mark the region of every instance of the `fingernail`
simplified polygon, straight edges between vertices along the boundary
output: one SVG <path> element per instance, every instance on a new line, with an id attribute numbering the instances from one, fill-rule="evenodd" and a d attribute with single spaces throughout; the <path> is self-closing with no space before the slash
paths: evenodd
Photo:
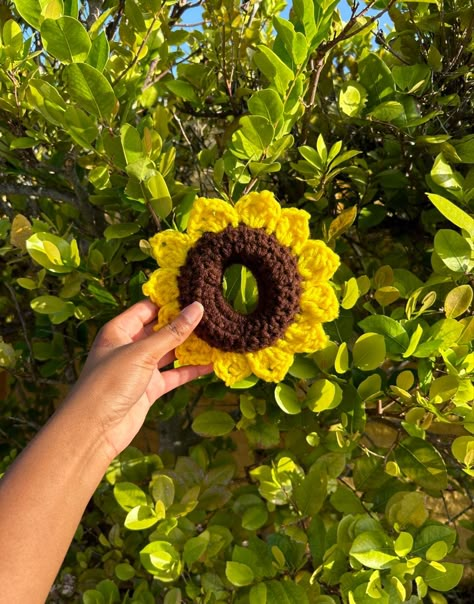
<path id="1" fill-rule="evenodd" d="M 203 305 L 199 302 L 196 301 L 186 307 L 182 310 L 181 315 L 189 324 L 193 324 L 199 319 L 200 319 L 202 315 L 204 310 Z"/>

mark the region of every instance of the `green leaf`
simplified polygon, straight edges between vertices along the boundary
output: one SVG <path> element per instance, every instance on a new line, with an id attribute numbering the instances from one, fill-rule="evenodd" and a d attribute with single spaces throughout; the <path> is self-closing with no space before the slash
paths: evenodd
<path id="1" fill-rule="evenodd" d="M 393 66 L 392 73 L 393 79 L 400 90 L 412 93 L 421 89 L 432 73 L 430 69 L 426 64 L 416 64 L 412 65 Z"/>
<path id="2" fill-rule="evenodd" d="M 357 206 L 353 206 L 342 211 L 331 223 L 328 230 L 328 240 L 336 239 L 340 236 L 350 228 L 354 222 L 357 216 Z M 334 158 L 328 158 L 329 163 L 333 162 L 332 165 L 334 165 Z"/>
<path id="3" fill-rule="evenodd" d="M 161 501 L 166 509 L 172 505 L 175 497 L 175 488 L 173 480 L 168 476 L 163 474 L 159 474 L 153 477 L 151 485 L 151 493 L 153 498 L 156 502 Z"/>
<path id="4" fill-rule="evenodd" d="M 102 73 L 90 65 L 83 63 L 74 63 L 67 65 L 64 69 L 63 74 L 65 81 L 65 85 L 72 99 L 88 112 L 105 121 L 109 121 L 114 113 L 116 109 L 117 100 L 112 87 L 108 81 Z"/>
<path id="5" fill-rule="evenodd" d="M 404 108 L 402 104 L 396 101 L 388 101 L 375 107 L 367 116 L 380 121 L 386 122 L 390 122 L 394 120 L 400 116 L 404 113 Z"/>
<path id="6" fill-rule="evenodd" d="M 339 346 L 338 350 L 334 364 L 335 371 L 340 374 L 345 373 L 349 368 L 349 354 L 347 344 L 346 342 L 342 342 Z"/>
<path id="7" fill-rule="evenodd" d="M 277 92 L 272 89 L 265 89 L 255 92 L 248 102 L 248 110 L 254 115 L 263 117 L 267 119 L 269 123 L 275 127 L 278 122 L 282 119 L 284 106 Z"/>
<path id="8" fill-rule="evenodd" d="M 79 266 L 80 260 L 76 241 L 73 240 L 69 243 L 60 237 L 44 232 L 38 232 L 29 237 L 26 243 L 26 248 L 29 254 L 36 262 L 49 271 L 53 273 L 68 273 Z"/>
<path id="9" fill-rule="evenodd" d="M 91 42 L 88 34 L 85 28 L 78 20 L 71 17 L 66 16 L 58 19 L 45 19 L 41 25 L 41 35 L 43 43 L 47 52 L 63 63 L 83 62 L 87 59 L 91 46 Z"/>
<path id="10" fill-rule="evenodd" d="M 93 119 L 80 109 L 69 105 L 66 109 L 62 122 L 62 126 L 71 137 L 78 145 L 87 149 L 91 148 L 91 143 L 96 139 L 99 134 L 99 130 L 96 121 Z"/>
<path id="11" fill-rule="evenodd" d="M 266 507 L 262 504 L 248 507 L 244 512 L 241 520 L 243 528 L 250 531 L 255 531 L 264 526 L 268 519 L 268 512 Z"/>
<path id="12" fill-rule="evenodd" d="M 136 223 L 120 223 L 122 224 L 111 225 L 106 228 L 104 232 L 105 239 L 108 241 L 114 239 L 119 239 L 126 238 L 136 233 L 140 230 L 140 225 Z"/>
<path id="13" fill-rule="evenodd" d="M 146 159 L 146 156 L 144 151 L 141 137 L 136 128 L 127 123 L 120 127 L 120 138 L 127 165 Z"/>
<path id="14" fill-rule="evenodd" d="M 38 78 L 33 78 L 28 82 L 27 95 L 28 101 L 32 107 L 43 115 L 47 120 L 56 125 L 61 125 L 63 120 L 64 113 L 66 109 L 66 104 L 64 100 L 57 90 L 50 84 L 46 81 Z"/>
<path id="15" fill-rule="evenodd" d="M 359 322 L 360 327 L 366 332 L 373 332 L 384 336 L 387 352 L 391 355 L 399 355 L 403 353 L 409 344 L 409 337 L 406 331 L 400 323 L 389 317 L 378 315 L 373 315 Z"/>
<path id="16" fill-rule="evenodd" d="M 392 75 L 390 70 L 383 60 L 375 53 L 369 53 L 358 63 L 359 79 L 362 85 L 368 93 L 368 106 L 373 107 L 380 104 L 381 102 L 386 101 L 394 94 L 395 86 Z"/>
<path id="17" fill-rule="evenodd" d="M 152 541 L 140 551 L 140 559 L 143 566 L 150 574 L 156 577 L 161 581 L 165 582 L 169 582 L 173 581 L 179 577 L 182 571 L 182 563 L 178 552 L 171 544 L 165 541 Z"/>
<path id="18" fill-rule="evenodd" d="M 454 171 L 445 158 L 443 154 L 439 154 L 435 159 L 430 175 L 434 183 L 440 187 L 453 191 L 461 191 L 463 187 L 463 183 L 461 175 Z"/>
<path id="19" fill-rule="evenodd" d="M 124 525 L 128 530 L 144 530 L 154 525 L 158 522 L 159 518 L 152 507 L 147 505 L 138 505 L 130 510 L 125 518 Z"/>
<path id="20" fill-rule="evenodd" d="M 370 371 L 379 367 L 385 359 L 386 355 L 385 339 L 382 335 L 374 333 L 365 333 L 356 340 L 353 349 L 353 362 L 355 366 L 364 371 Z"/>
<path id="21" fill-rule="evenodd" d="M 164 178 L 161 173 L 155 172 L 154 174 L 145 180 L 145 186 L 149 195 L 148 202 L 157 216 L 164 219 L 168 216 L 172 209 L 172 200 Z"/>
<path id="22" fill-rule="evenodd" d="M 208 530 L 204 531 L 198 536 L 187 540 L 185 544 L 184 543 L 183 556 L 184 562 L 190 567 L 201 558 L 201 557 L 206 551 L 209 545 L 210 539 L 210 534 Z"/>
<path id="23" fill-rule="evenodd" d="M 252 59 L 260 70 L 281 95 L 285 94 L 289 84 L 295 77 L 293 71 L 281 61 L 281 60 L 269 47 L 262 45 L 257 45 L 257 51 Z"/>
<path id="24" fill-rule="evenodd" d="M 321 379 L 315 381 L 308 390 L 305 404 L 311 411 L 317 413 L 338 407 L 342 400 L 342 391 L 339 385 L 327 379 Z"/>
<path id="25" fill-rule="evenodd" d="M 35 29 L 39 29 L 44 17 L 44 13 L 49 5 L 49 10 L 53 12 L 54 18 L 60 17 L 63 11 L 63 4 L 62 0 L 15 0 L 14 4 L 17 11 L 24 20 Z"/>
<path id="26" fill-rule="evenodd" d="M 239 562 L 227 561 L 226 563 L 225 572 L 227 579 L 235 586 L 240 587 L 249 585 L 253 583 L 255 576 L 253 570 L 248 566 Z"/>
<path id="27" fill-rule="evenodd" d="M 438 491 L 447 488 L 447 472 L 445 464 L 441 455 L 431 444 L 417 437 L 410 437 L 400 442 L 394 451 L 395 459 L 403 473 L 417 484 L 429 490 Z"/>
<path id="28" fill-rule="evenodd" d="M 410 553 L 412 550 L 414 541 L 412 535 L 407 532 L 401 532 L 398 536 L 394 543 L 394 549 L 397 555 L 403 557 Z"/>
<path id="29" fill-rule="evenodd" d="M 130 482 L 119 482 L 115 484 L 113 492 L 115 499 L 124 510 L 128 512 L 137 506 L 146 506 L 148 503 L 148 499 L 144 491 L 134 484 Z"/>
<path id="30" fill-rule="evenodd" d="M 223 436 L 231 432 L 235 426 L 235 422 L 229 414 L 222 411 L 206 411 L 195 418 L 192 424 L 192 428 L 195 433 L 204 436 L 214 437 Z"/>
<path id="31" fill-rule="evenodd" d="M 451 527 L 437 523 L 429 524 L 422 527 L 415 536 L 414 545 L 411 553 L 415 556 L 421 556 L 425 557 L 430 548 L 435 544 L 440 541 L 446 544 L 449 552 L 454 546 L 457 536 L 456 531 Z"/>
<path id="32" fill-rule="evenodd" d="M 351 277 L 349 280 L 344 283 L 343 290 L 343 297 L 341 303 L 342 308 L 347 310 L 353 308 L 359 298 L 360 293 L 357 280 L 355 277 Z"/>
<path id="33" fill-rule="evenodd" d="M 316 365 L 313 360 L 307 357 L 300 355 L 295 355 L 294 361 L 288 372 L 290 375 L 299 379 L 308 379 L 316 377 L 320 373 Z"/>
<path id="34" fill-rule="evenodd" d="M 109 291 L 100 285 L 96 283 L 89 283 L 87 287 L 88 291 L 92 294 L 95 299 L 104 304 L 108 304 L 116 307 L 118 304 L 117 300 L 114 297 Z"/>
<path id="35" fill-rule="evenodd" d="M 451 591 L 460 581 L 463 575 L 464 569 L 464 565 L 446 562 L 441 565 L 441 568 L 429 565 L 424 574 L 424 579 L 428 586 L 433 589 L 444 592 L 447 591 Z"/>
<path id="36" fill-rule="evenodd" d="M 454 319 L 469 310 L 473 299 L 473 291 L 470 285 L 465 284 L 456 287 L 447 294 L 444 305 L 446 317 Z"/>
<path id="37" fill-rule="evenodd" d="M 109 43 L 105 31 L 103 31 L 93 39 L 91 48 L 86 62 L 93 67 L 102 72 L 107 64 L 109 58 L 110 50 Z"/>
<path id="38" fill-rule="evenodd" d="M 462 273 L 468 272 L 472 268 L 473 262 L 471 259 L 471 248 L 468 242 L 460 234 L 455 231 L 447 229 L 441 229 L 436 233 L 434 241 L 434 248 L 436 253 L 445 265 L 451 270 L 455 272 Z"/>
<path id="39" fill-rule="evenodd" d="M 441 214 L 442 214 L 451 222 L 460 228 L 468 231 L 471 236 L 474 236 L 474 218 L 450 201 L 439 195 L 431 193 L 425 193 Z"/>
<path id="40" fill-rule="evenodd" d="M 363 86 L 359 83 L 354 81 L 348 81 L 343 83 L 339 97 L 339 109 L 345 114 L 351 117 L 356 117 L 360 116 L 365 104 L 367 96 L 367 92 Z"/>
<path id="41" fill-rule="evenodd" d="M 282 383 L 281 383 L 276 386 L 274 393 L 274 396 L 277 403 L 280 408 L 286 413 L 290 415 L 294 415 L 301 412 L 301 404 L 294 389 L 287 385 Z"/>
<path id="42" fill-rule="evenodd" d="M 311 517 L 315 515 L 319 512 L 323 505 L 327 495 L 327 476 L 325 471 L 321 469 L 320 464 L 314 464 L 306 476 L 296 487 L 294 491 L 294 496 L 299 512 L 302 516 L 307 516 Z"/>
<path id="43" fill-rule="evenodd" d="M 388 538 L 382 532 L 376 531 L 366 531 L 356 536 L 349 552 L 349 554 L 359 562 L 368 568 L 377 569 L 381 569 L 390 568 L 391 564 L 398 559 L 393 553 L 393 549 Z"/>
<path id="44" fill-rule="evenodd" d="M 135 569 L 128 563 L 119 563 L 114 567 L 114 572 L 117 578 L 121 581 L 128 581 L 135 576 Z"/>
<path id="45" fill-rule="evenodd" d="M 198 97 L 195 89 L 193 85 L 188 82 L 184 80 L 178 79 L 173 80 L 169 80 L 165 82 L 166 87 L 176 96 L 190 102 L 198 102 Z"/>

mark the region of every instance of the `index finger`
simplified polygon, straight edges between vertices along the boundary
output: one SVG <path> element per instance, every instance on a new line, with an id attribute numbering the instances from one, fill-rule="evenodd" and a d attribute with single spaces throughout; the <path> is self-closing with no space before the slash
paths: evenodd
<path id="1" fill-rule="evenodd" d="M 143 331 L 145 326 L 155 320 L 159 309 L 150 300 L 142 300 L 129 308 L 108 322 L 105 327 L 109 335 L 120 333 L 124 333 L 133 341 L 143 336 Z"/>

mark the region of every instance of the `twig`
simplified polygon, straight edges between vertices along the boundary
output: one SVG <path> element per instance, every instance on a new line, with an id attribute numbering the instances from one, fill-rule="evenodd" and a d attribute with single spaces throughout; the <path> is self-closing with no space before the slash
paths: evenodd
<path id="1" fill-rule="evenodd" d="M 148 40 L 152 32 L 153 28 L 155 24 L 158 19 L 158 15 L 155 15 L 141 43 L 139 48 L 130 64 L 126 68 L 117 78 L 113 84 L 114 88 L 123 78 L 135 65 L 138 61 L 142 51 Z"/>
<path id="2" fill-rule="evenodd" d="M 152 79 L 151 78 L 156 67 L 159 62 L 160 58 L 159 56 L 151 62 L 142 90 L 145 90 L 151 86 L 155 84 L 172 71 L 172 69 L 184 62 L 188 61 L 192 57 L 200 52 L 202 49 L 198 48 L 185 57 L 184 57 L 178 61 L 172 66 L 168 68 L 159 74 L 156 78 Z"/>
<path id="3" fill-rule="evenodd" d="M 26 324 L 24 319 L 14 290 L 8 282 L 5 282 L 5 286 L 9 291 L 15 306 L 18 317 L 22 327 L 23 334 L 29 353 L 29 361 L 28 361 L 33 378 L 36 378 L 36 369 L 33 352 L 32 346 L 29 338 L 27 329 Z"/>

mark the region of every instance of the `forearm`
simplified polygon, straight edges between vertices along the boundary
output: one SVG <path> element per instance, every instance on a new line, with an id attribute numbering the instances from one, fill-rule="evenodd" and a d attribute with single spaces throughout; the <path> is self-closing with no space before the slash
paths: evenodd
<path id="1" fill-rule="evenodd" d="M 88 416 L 84 410 L 87 406 L 74 401 L 56 413 L 16 461 L 0 482 L 0 601 L 12 604 L 33 604 L 44 602 L 69 546 L 87 504 L 110 462 L 100 436 L 100 427 L 93 416 Z"/>

